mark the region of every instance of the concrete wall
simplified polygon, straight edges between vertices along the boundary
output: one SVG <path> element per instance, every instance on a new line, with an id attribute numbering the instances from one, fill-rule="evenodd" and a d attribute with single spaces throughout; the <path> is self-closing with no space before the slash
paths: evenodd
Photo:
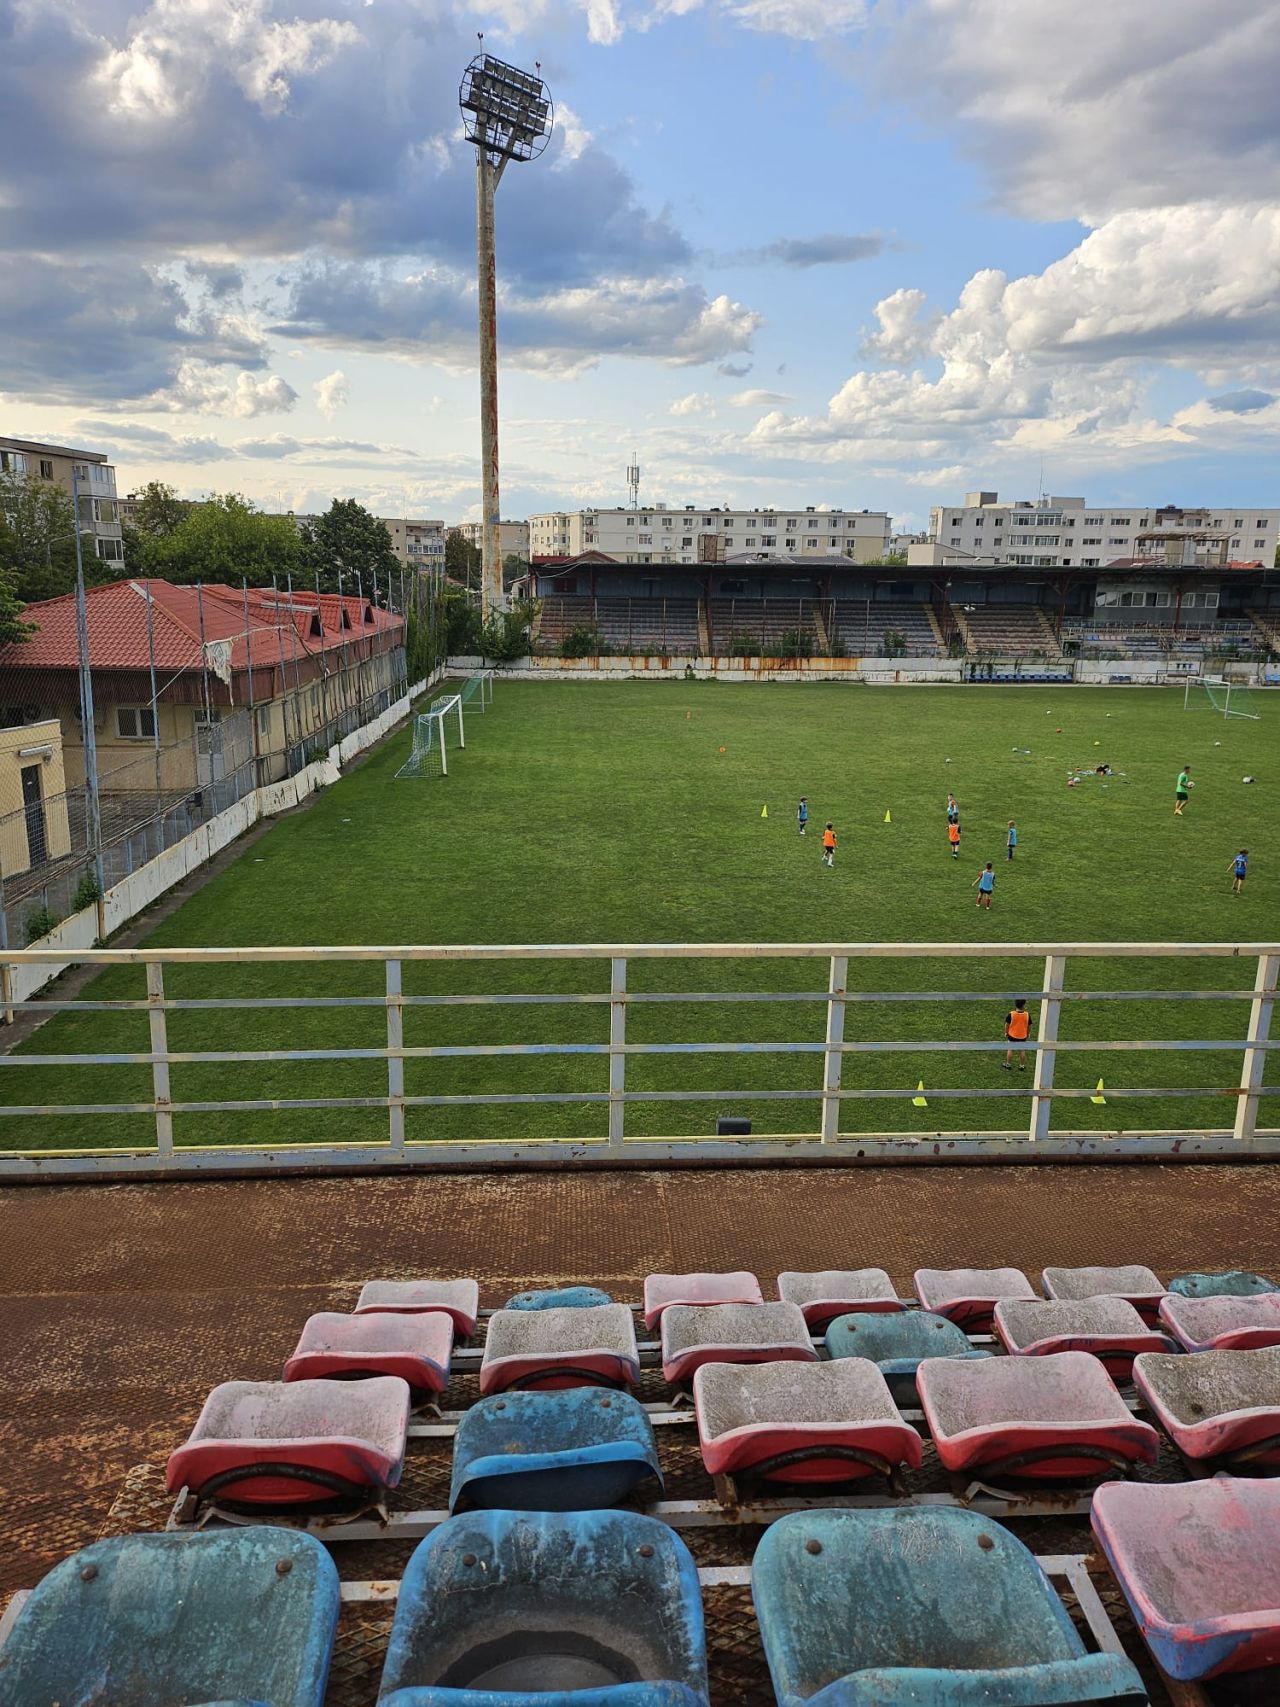
<path id="1" fill-rule="evenodd" d="M 50 860 L 62 857 L 71 851 L 61 733 L 57 719 L 52 720 L 0 729 L 0 874 L 11 877 L 30 869 L 27 829 L 22 790 L 22 769 L 39 766 L 46 847 Z M 22 751 L 40 748 L 51 749 L 46 755 Z"/>

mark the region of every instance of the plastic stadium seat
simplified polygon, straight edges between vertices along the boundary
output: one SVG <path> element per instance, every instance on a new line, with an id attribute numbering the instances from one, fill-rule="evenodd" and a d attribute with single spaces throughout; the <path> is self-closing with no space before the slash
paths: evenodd
<path id="1" fill-rule="evenodd" d="M 995 1303 L 1002 1299 L 1033 1299 L 1037 1296 L 1023 1272 L 1010 1268 L 993 1269 L 917 1270 L 914 1277 L 915 1290 L 924 1310 L 947 1317 L 969 1333 L 981 1333 L 990 1331 Z"/>
<path id="2" fill-rule="evenodd" d="M 471 1513 L 447 1520 L 416 1549 L 404 1573 L 380 1688 L 379 1707 L 661 1707 L 705 1707 L 708 1693 L 704 1628 L 697 1569 L 685 1545 L 666 1524 L 629 1512 L 530 1513 L 495 1511 Z"/>
<path id="3" fill-rule="evenodd" d="M 947 1359 L 928 1360 L 920 1366 L 918 1381 L 921 1403 L 939 1459 L 946 1469 L 954 1473 L 1081 1480 L 1111 1471 L 1123 1474 L 1139 1463 L 1156 1461 L 1160 1441 L 1155 1429 L 1132 1415 L 1099 1362 L 1084 1352 L 1065 1352 L 1046 1356 L 994 1358 L 978 1363 Z"/>
<path id="4" fill-rule="evenodd" d="M 554 1288 L 529 1290 L 515 1295 L 508 1299 L 504 1307 L 509 1310 L 540 1310 L 554 1308 L 584 1308 L 608 1304 L 614 1302 L 610 1294 L 592 1286 L 574 1284 Z"/>
<path id="5" fill-rule="evenodd" d="M 269 1703 L 271 1707 L 322 1707 L 339 1612 L 339 1575 L 324 1548 L 311 1537 L 277 1527 L 191 1534 L 143 1534 L 99 1540 L 56 1566 L 32 1592 L 0 1653 L 0 1702 L 5 1707 L 89 1707 L 180 1707 L 186 1703 Z"/>
<path id="6" fill-rule="evenodd" d="M 688 1387 L 697 1368 L 712 1362 L 741 1364 L 780 1361 L 817 1361 L 819 1355 L 814 1348 L 800 1307 L 789 1302 L 698 1306 L 671 1305 L 664 1311 L 661 1323 L 661 1355 L 664 1378 L 674 1386 Z"/>
<path id="7" fill-rule="evenodd" d="M 972 1347 L 963 1330 L 945 1317 L 925 1312 L 912 1311 L 893 1314 L 875 1315 L 861 1312 L 838 1318 L 828 1326 L 824 1342 L 830 1359 L 865 1358 L 875 1363 L 886 1380 L 895 1403 L 914 1405 L 918 1400 L 916 1374 L 924 1358 L 943 1357 L 980 1360 L 993 1355 L 984 1349 Z"/>
<path id="8" fill-rule="evenodd" d="M 1124 1656 L 1087 1653 L 1071 1619 L 1027 1547 L 997 1523 L 965 1509 L 835 1511 L 793 1512 L 767 1529 L 753 1557 L 752 1594 L 778 1707 L 1025 1707 L 1118 1701 L 1139 1705 L 1147 1699 L 1139 1674 Z"/>
<path id="9" fill-rule="evenodd" d="M 1113 1267 L 1044 1268 L 1042 1275 L 1045 1297 L 1052 1300 L 1082 1300 L 1095 1297 L 1120 1297 L 1133 1306 L 1148 1324 L 1153 1323 L 1166 1289 L 1152 1270 L 1139 1264 Z"/>
<path id="10" fill-rule="evenodd" d="M 1262 1275 L 1250 1271 L 1232 1270 L 1215 1273 L 1190 1273 L 1173 1277 L 1168 1284 L 1167 1291 L 1188 1298 L 1202 1298 L 1222 1296 L 1241 1297 L 1280 1291 L 1276 1284 Z"/>
<path id="11" fill-rule="evenodd" d="M 446 1312 L 409 1315 L 375 1312 L 362 1315 L 322 1313 L 311 1316 L 304 1326 L 297 1347 L 286 1364 L 283 1377 L 286 1382 L 317 1378 L 347 1379 L 396 1375 L 407 1382 L 416 1399 L 443 1391 L 448 1382 L 453 1341 L 453 1321 Z"/>
<path id="12" fill-rule="evenodd" d="M 705 1364 L 694 1374 L 693 1391 L 703 1462 L 711 1473 L 807 1484 L 848 1480 L 879 1473 L 896 1485 L 898 1466 L 920 1467 L 923 1449 L 917 1431 L 902 1421 L 881 1372 L 864 1359 L 817 1363 Z"/>
<path id="13" fill-rule="evenodd" d="M 1160 1318 L 1185 1349 L 1192 1352 L 1233 1349 L 1251 1349 L 1280 1344 L 1280 1293 L 1251 1295 L 1223 1295 L 1192 1298 L 1170 1293 L 1161 1304 Z"/>
<path id="14" fill-rule="evenodd" d="M 184 1487 L 203 1497 L 271 1507 L 369 1495 L 398 1486 L 402 1472 L 411 1395 L 407 1383 L 395 1377 L 378 1377 L 356 1382 L 311 1380 L 288 1383 L 228 1382 L 212 1390 L 186 1443 L 169 1456 L 165 1485 L 172 1492 Z"/>
<path id="15" fill-rule="evenodd" d="M 628 1394 L 581 1387 L 552 1393 L 514 1392 L 480 1401 L 463 1415 L 455 1436 L 450 1511 L 466 1507 L 553 1511 L 587 1510 L 617 1504 L 648 1476 L 662 1481 L 653 1429 L 642 1405 Z"/>
<path id="16" fill-rule="evenodd" d="M 897 1312 L 904 1308 L 889 1277 L 882 1269 L 870 1268 L 853 1271 L 830 1270 L 807 1273 L 788 1271 L 779 1275 L 777 1281 L 778 1295 L 781 1300 L 798 1304 L 811 1327 L 820 1329 L 836 1317 L 849 1312 Z"/>
<path id="17" fill-rule="evenodd" d="M 407 1281 L 370 1281 L 363 1286 L 356 1307 L 356 1313 L 375 1312 L 417 1313 L 442 1310 L 451 1317 L 458 1337 L 466 1340 L 474 1336 L 479 1312 L 479 1287 L 476 1281 L 468 1279 L 439 1280 L 424 1279 Z"/>
<path id="18" fill-rule="evenodd" d="M 665 1310 L 671 1305 L 758 1304 L 764 1301 L 759 1282 L 754 1274 L 744 1271 L 727 1273 L 699 1273 L 683 1275 L 653 1274 L 646 1277 L 643 1292 L 643 1317 L 646 1328 L 651 1330 L 657 1326 Z"/>
<path id="19" fill-rule="evenodd" d="M 1174 1680 L 1192 1681 L 1280 1664 L 1280 1482 L 1222 1477 L 1175 1484 L 1108 1484 L 1094 1493 L 1092 1525 L 1143 1636 L 1163 1671 Z M 1258 1701 L 1276 1699 L 1273 1690 Z"/>
<path id="20" fill-rule="evenodd" d="M 621 1303 L 602 1306 L 498 1311 L 490 1319 L 480 1371 L 480 1393 L 486 1395 L 517 1387 L 536 1387 L 543 1391 L 584 1386 L 611 1387 L 634 1386 L 639 1378 L 639 1359 L 631 1310 Z"/>
<path id="21" fill-rule="evenodd" d="M 1174 1341 L 1148 1327 L 1135 1307 L 1119 1297 L 1101 1296 L 1083 1299 L 1041 1301 L 1005 1300 L 995 1306 L 994 1323 L 999 1339 L 1011 1354 L 1040 1356 L 1067 1351 L 1081 1351 L 1095 1356 L 1114 1379 L 1128 1379 L 1137 1353 L 1175 1351 Z"/>
<path id="22" fill-rule="evenodd" d="M 1156 1420 L 1187 1458 L 1228 1467 L 1251 1465 L 1259 1467 L 1280 1465 L 1280 1346 L 1250 1351 L 1210 1351 L 1191 1356 L 1145 1354 L 1134 1363 L 1134 1381 Z"/>

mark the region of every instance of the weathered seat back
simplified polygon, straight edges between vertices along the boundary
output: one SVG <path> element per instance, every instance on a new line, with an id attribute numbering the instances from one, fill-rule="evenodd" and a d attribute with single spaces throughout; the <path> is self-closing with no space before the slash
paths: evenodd
<path id="1" fill-rule="evenodd" d="M 553 1511 L 587 1510 L 617 1504 L 648 1476 L 662 1481 L 653 1429 L 642 1405 L 628 1394 L 584 1387 L 548 1393 L 512 1392 L 483 1400 L 465 1412 L 455 1435 L 450 1511 L 466 1507 Z"/>

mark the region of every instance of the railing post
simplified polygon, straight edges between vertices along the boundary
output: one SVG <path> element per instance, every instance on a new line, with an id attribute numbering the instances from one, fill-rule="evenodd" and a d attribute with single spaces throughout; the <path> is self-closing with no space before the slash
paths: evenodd
<path id="1" fill-rule="evenodd" d="M 151 1053 L 154 1057 L 152 1070 L 157 1156 L 162 1159 L 171 1159 L 173 1150 L 173 1130 L 167 1036 L 167 1021 L 164 1003 L 163 965 L 159 962 L 148 962 L 146 968 Z"/>
<path id="2" fill-rule="evenodd" d="M 841 1046 L 844 1040 L 845 997 L 848 972 L 848 957 L 836 955 L 831 957 L 828 1001 L 821 1131 L 821 1142 L 835 1142 L 839 1135 L 843 1052 Z"/>
<path id="3" fill-rule="evenodd" d="M 1030 1122 L 1028 1135 L 1031 1142 L 1042 1141 L 1049 1137 L 1061 1001 L 1066 960 L 1066 956 L 1051 954 L 1045 958 L 1043 989 L 1045 993 L 1040 1006 L 1032 1091 Z"/>
<path id="4" fill-rule="evenodd" d="M 396 1155 L 403 1155 L 405 1144 L 405 1116 L 404 1101 L 405 1081 L 403 1040 L 402 962 L 390 958 L 385 962 L 386 988 L 387 1088 L 389 1116 L 389 1141 L 391 1149 Z"/>
<path id="5" fill-rule="evenodd" d="M 625 1110 L 624 1100 L 626 1058 L 625 1054 L 627 963 L 625 957 L 614 957 L 611 961 L 611 975 L 608 1137 L 610 1144 L 621 1144 L 624 1138 Z"/>
<path id="6" fill-rule="evenodd" d="M 1277 972 L 1280 967 L 1280 957 L 1263 953 L 1259 958 L 1250 1013 L 1246 1048 L 1244 1052 L 1241 1082 L 1234 1125 L 1233 1136 L 1238 1141 L 1248 1141 L 1253 1138 L 1257 1121 L 1258 1093 L 1264 1078 L 1267 1054 L 1265 1045 L 1268 1040 L 1277 986 Z"/>

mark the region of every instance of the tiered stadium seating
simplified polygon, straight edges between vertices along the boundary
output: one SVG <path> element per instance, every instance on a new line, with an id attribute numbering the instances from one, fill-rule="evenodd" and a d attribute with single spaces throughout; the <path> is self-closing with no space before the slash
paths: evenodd
<path id="1" fill-rule="evenodd" d="M 918 1403 L 916 1379 L 921 1363 L 928 1358 L 984 1359 L 993 1355 L 984 1349 L 972 1346 L 963 1328 L 943 1316 L 923 1311 L 913 1311 L 894 1314 L 851 1314 L 837 1318 L 828 1327 L 824 1344 L 831 1359 L 862 1358 L 871 1360 L 884 1376 L 896 1403 L 907 1406 Z"/>
<path id="2" fill-rule="evenodd" d="M 188 1535 L 142 1534 L 100 1540 L 57 1565 L 34 1590 L 1 1652 L 0 1701 L 7 1707 L 47 1707 L 99 1703 L 106 1707 L 155 1707 L 183 1702 L 242 1707 L 322 1707 L 339 1616 L 339 1573 L 318 1540 L 285 1529 L 265 1527 Z"/>
<path id="3" fill-rule="evenodd" d="M 884 654 L 886 634 L 901 635 L 908 657 L 937 657 L 939 653 L 937 637 L 926 606 L 916 601 L 865 601 L 855 600 L 834 600 L 833 619 L 846 653 L 855 656 L 880 656 Z"/>
<path id="4" fill-rule="evenodd" d="M 600 597 L 595 602 L 593 625 L 614 652 L 692 656 L 700 652 L 697 599 L 633 599 Z"/>
<path id="5" fill-rule="evenodd" d="M 556 1511 L 595 1509 L 619 1503 L 648 1477 L 663 1485 L 652 1427 L 642 1406 L 631 1395 L 583 1387 L 551 1393 L 515 1391 L 481 1401 L 465 1413 L 455 1437 L 450 1503 L 452 1513 L 463 1507 Z"/>
<path id="6" fill-rule="evenodd" d="M 1003 1299 L 1033 1299 L 1037 1296 L 1022 1271 L 1010 1268 L 937 1270 L 923 1268 L 916 1271 L 913 1283 L 923 1309 L 947 1317 L 969 1333 L 989 1332 L 991 1328 L 995 1304 Z"/>
<path id="7" fill-rule="evenodd" d="M 661 1359 L 664 1378 L 675 1388 L 688 1388 L 696 1370 L 708 1363 L 746 1363 L 818 1360 L 801 1309 L 792 1303 L 756 1303 L 752 1304 L 668 1305 L 661 1317 Z"/>
<path id="8" fill-rule="evenodd" d="M 1280 1347 L 1274 1346 L 1252 1351 L 1206 1351 L 1193 1356 L 1143 1354 L 1134 1364 L 1134 1382 L 1158 1424 L 1187 1458 L 1212 1467 L 1275 1467 L 1280 1464 Z"/>
<path id="9" fill-rule="evenodd" d="M 547 1391 L 584 1386 L 614 1387 L 634 1386 L 639 1378 L 640 1367 L 632 1313 L 625 1305 L 613 1303 L 600 1306 L 498 1311 L 490 1320 L 480 1371 L 480 1392 L 486 1395 L 514 1388 L 537 1388 Z"/>
<path id="10" fill-rule="evenodd" d="M 821 1329 L 838 1316 L 851 1312 L 899 1312 L 903 1307 L 887 1274 L 883 1269 L 872 1268 L 853 1271 L 830 1270 L 807 1273 L 788 1271 L 776 1277 L 779 1299 L 800 1305 L 809 1327 Z"/>
<path id="11" fill-rule="evenodd" d="M 751 1592 L 779 1707 L 924 1707 L 1037 1707 L 1041 1703 L 1145 1702 L 1145 1691 L 1136 1669 L 1122 1655 L 1090 1654 L 1032 1554 L 1010 1532 L 972 1512 L 952 1508 L 932 1511 L 825 1511 L 788 1514 L 770 1527 L 755 1551 Z"/>
<path id="12" fill-rule="evenodd" d="M 629 1512 L 542 1513 L 491 1511 L 452 1517 L 417 1548 L 406 1569 L 382 1677 L 379 1707 L 531 1707 L 538 1702 L 557 1707 L 572 1699 L 586 1707 L 706 1707 L 708 1688 L 702 1606 L 696 1565 L 680 1538 L 660 1522 Z"/>
<path id="13" fill-rule="evenodd" d="M 1165 1289 L 1151 1269 L 1138 1265 L 1115 1267 L 1084 1267 L 1074 1268 L 1046 1267 L 1041 1275 L 1046 1298 L 1053 1300 L 1083 1300 L 1096 1297 L 1118 1297 L 1131 1304 L 1148 1324 L 1154 1323 Z"/>
<path id="14" fill-rule="evenodd" d="M 1199 1680 L 1280 1665 L 1280 1482 L 1220 1477 L 1176 1485 L 1127 1485 L 1115 1482 L 1099 1489 L 1093 1500 L 1092 1524 L 1137 1625 L 1162 1670 L 1175 1681 Z M 1257 1695 L 1257 1701 L 1274 1699 L 1274 1679 L 1271 1692 Z"/>
<path id="15" fill-rule="evenodd" d="M 1160 1304 L 1160 1319 L 1184 1348 L 1192 1352 L 1231 1349 L 1251 1349 L 1280 1344 L 1280 1294 L 1272 1293 L 1243 1296 L 1226 1295 L 1190 1298 L 1171 1293 Z"/>
<path id="16" fill-rule="evenodd" d="M 1041 654 L 1055 658 L 1061 656 L 1061 649 L 1048 633 L 1036 608 L 1012 606 L 981 606 L 965 613 L 970 653 L 997 654 L 1019 657 Z"/>
<path id="17" fill-rule="evenodd" d="M 807 637 L 808 649 L 815 654 L 821 651 L 821 625 L 815 613 L 815 601 L 805 599 L 721 597 L 710 601 L 710 617 L 716 652 L 722 655 L 733 653 L 768 654 L 783 643 L 786 637 L 799 634 Z"/>
<path id="18" fill-rule="evenodd" d="M 550 595 L 542 599 L 538 630 L 538 641 L 543 650 L 555 652 L 570 629 L 595 627 L 593 602 L 589 596 L 577 595 Z"/>
<path id="19" fill-rule="evenodd" d="M 650 1330 L 658 1326 L 664 1311 L 672 1305 L 757 1304 L 764 1302 L 759 1280 L 746 1270 L 726 1273 L 699 1273 L 684 1275 L 652 1274 L 645 1278 L 643 1293 L 643 1316 L 645 1327 Z"/>
<path id="20" fill-rule="evenodd" d="M 1072 1350 L 1090 1353 L 1115 1379 L 1128 1379 L 1136 1354 L 1175 1350 L 1172 1340 L 1148 1327 L 1134 1306 L 1118 1297 L 1102 1297 L 1080 1300 L 1003 1300 L 995 1306 L 994 1325 L 1000 1341 L 1012 1355 L 1041 1356 Z"/>
<path id="21" fill-rule="evenodd" d="M 305 1324 L 296 1349 L 284 1367 L 283 1379 L 287 1382 L 329 1378 L 346 1380 L 377 1375 L 399 1377 L 408 1383 L 415 1403 L 444 1390 L 449 1378 L 454 1323 L 448 1313 L 437 1311 L 423 1314 L 370 1313 L 349 1315 L 328 1312 L 311 1316 Z"/>
<path id="22" fill-rule="evenodd" d="M 976 1361 L 953 1359 L 925 1360 L 916 1376 L 921 1402 L 939 1460 L 949 1471 L 988 1478 L 1028 1476 L 1076 1481 L 1110 1472 L 1126 1473 L 1140 1463 L 1155 1463 L 1160 1440 L 1154 1428 L 1133 1416 L 1098 1360 L 1082 1352 L 1064 1352 L 1041 1357 L 1010 1357 Z"/>

